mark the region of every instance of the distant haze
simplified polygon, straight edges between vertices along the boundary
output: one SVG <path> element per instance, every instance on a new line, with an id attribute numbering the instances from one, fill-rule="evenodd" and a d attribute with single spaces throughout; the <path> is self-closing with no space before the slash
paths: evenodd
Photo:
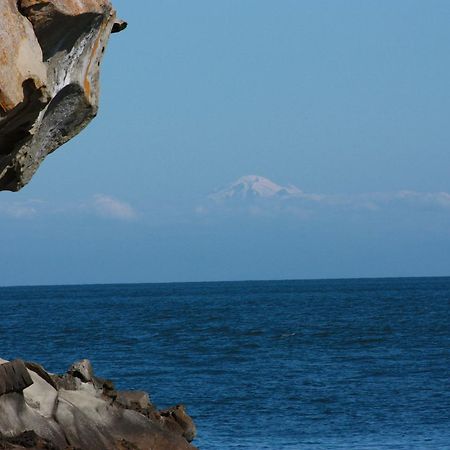
<path id="1" fill-rule="evenodd" d="M 447 84 L 450 77 L 450 2 L 409 0 L 369 2 L 335 0 L 215 2 L 208 1 L 144 3 L 114 0 L 119 16 L 130 22 L 127 30 L 111 38 L 102 72 L 102 97 L 98 117 L 82 134 L 49 157 L 31 183 L 21 193 L 0 193 L 1 284 L 93 283 L 430 275 L 449 275 L 450 259 L 450 91 Z"/>

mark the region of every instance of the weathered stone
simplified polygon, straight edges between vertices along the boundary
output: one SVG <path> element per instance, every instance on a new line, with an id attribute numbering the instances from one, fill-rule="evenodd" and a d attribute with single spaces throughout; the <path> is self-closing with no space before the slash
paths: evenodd
<path id="1" fill-rule="evenodd" d="M 68 374 L 81 379 L 84 382 L 88 382 L 93 380 L 94 373 L 91 362 L 87 359 L 83 359 L 72 364 L 68 370 Z"/>
<path id="2" fill-rule="evenodd" d="M 33 381 L 33 384 L 25 389 L 23 393 L 26 403 L 33 408 L 37 410 L 45 417 L 49 418 L 53 416 L 56 406 L 58 395 L 57 390 L 45 380 L 36 373 L 30 370 L 29 372 Z"/>
<path id="3" fill-rule="evenodd" d="M 80 389 L 83 382 L 82 382 L 80 378 L 75 377 L 69 374 L 65 374 L 63 375 L 54 375 L 53 374 L 52 379 L 58 390 L 62 389 L 69 390 L 76 390 Z"/>
<path id="4" fill-rule="evenodd" d="M 142 391 L 118 391 L 115 401 L 115 404 L 125 409 L 128 409 L 140 412 L 144 414 L 147 414 L 154 411 L 154 407 L 150 402 L 149 396 L 146 392 Z"/>
<path id="5" fill-rule="evenodd" d="M 93 380 L 92 380 L 97 389 L 107 391 L 115 391 L 115 387 L 113 382 L 111 380 L 105 379 L 95 376 L 93 376 Z"/>
<path id="6" fill-rule="evenodd" d="M 117 19 L 112 28 L 112 33 L 116 33 L 121 31 L 125 29 L 126 28 L 128 24 L 124 21 L 119 19 L 118 21 Z"/>
<path id="7" fill-rule="evenodd" d="M 80 378 L 67 373 L 62 376 L 54 376 L 53 379 L 55 381 L 58 390 L 77 391 L 83 391 L 94 397 L 100 397 L 103 395 L 103 391 L 95 386 L 93 382 L 84 382 Z"/>
<path id="8" fill-rule="evenodd" d="M 195 424 L 190 416 L 186 412 L 184 405 L 178 405 L 164 411 L 160 411 L 159 413 L 163 420 L 165 426 L 175 432 L 177 429 L 176 424 L 182 431 L 182 435 L 189 443 L 195 438 L 197 433 Z"/>
<path id="9" fill-rule="evenodd" d="M 38 435 L 52 442 L 55 446 L 64 448 L 66 444 L 66 440 L 63 431 L 53 418 L 44 417 L 39 411 L 27 404 L 22 394 L 16 393 L 11 393 L 0 396 L 0 435 L 11 437 L 18 436 L 26 431 L 32 430 Z"/>
<path id="10" fill-rule="evenodd" d="M 116 416 L 116 420 L 113 424 L 113 434 L 116 438 L 116 440 L 123 439 L 133 444 L 139 449 L 172 450 L 192 450 L 196 449 L 190 444 L 183 437 L 165 430 L 160 424 L 151 421 L 141 414 L 135 411 L 127 410 L 122 410 L 120 414 Z"/>
<path id="11" fill-rule="evenodd" d="M 47 82 L 47 71 L 42 59 L 42 52 L 31 24 L 27 18 L 18 13 L 17 0 L 1 0 L 0 5 L 0 105 L 2 113 L 11 111 L 24 102 L 24 82 L 29 81 L 36 90 L 41 90 Z"/>
<path id="12" fill-rule="evenodd" d="M 151 421 L 143 415 L 135 411 L 118 408 L 99 398 L 95 398 L 85 392 L 79 391 L 62 391 L 58 394 L 60 400 L 56 414 L 57 420 L 64 428 L 69 443 L 75 447 L 93 450 L 107 450 L 116 448 L 117 442 L 124 440 L 134 445 L 139 449 L 171 449 L 176 450 L 193 449 L 183 437 L 163 429 L 160 424 Z M 83 429 L 82 435 L 78 432 Z"/>
<path id="13" fill-rule="evenodd" d="M 34 372 L 42 378 L 54 388 L 57 389 L 57 387 L 52 377 L 40 364 L 33 362 L 25 361 L 25 365 L 29 371 L 33 371 Z"/>
<path id="14" fill-rule="evenodd" d="M 22 392 L 26 388 L 32 384 L 33 382 L 29 374 L 23 361 L 19 360 L 16 360 L 11 362 L 7 362 L 0 365 L 0 395 L 2 395 L 14 392 Z"/>
<path id="15" fill-rule="evenodd" d="M 9 382 L 8 386 L 17 387 L 17 392 L 6 393 L 0 396 L 0 449 L 4 449 L 93 450 L 195 450 L 194 446 L 189 443 L 195 435 L 195 426 L 183 407 L 178 406 L 157 414 L 146 392 L 134 391 L 116 392 L 111 381 L 95 377 L 92 367 L 86 359 L 72 365 L 68 373 L 62 376 L 52 375 L 36 363 L 27 363 L 29 370 L 22 361 L 0 362 L 0 369 L 9 374 L 14 373 L 22 382 L 26 373 L 33 383 L 21 391 L 13 376 L 0 378 Z M 12 367 L 18 367 L 17 371 L 12 371 Z"/>
<path id="16" fill-rule="evenodd" d="M 0 5 L 0 190 L 19 190 L 28 182 L 44 158 L 83 129 L 97 113 L 99 90 L 99 66 L 107 41 L 112 30 L 119 31 L 126 27 L 126 23 L 115 19 L 115 12 L 108 0 L 1 0 Z"/>
<path id="17" fill-rule="evenodd" d="M 12 437 L 4 436 L 0 436 L 0 449 L 4 450 L 23 449 L 58 450 L 62 450 L 57 447 L 51 442 L 38 436 L 34 431 L 25 431 L 19 435 Z"/>
<path id="18" fill-rule="evenodd" d="M 105 403 L 82 392 L 76 391 L 67 391 L 61 390 L 59 393 L 58 404 L 55 416 L 57 421 L 63 429 L 67 440 L 69 444 L 77 448 L 95 450 L 106 450 L 114 448 L 114 440 L 108 433 L 104 433 L 102 429 L 110 420 L 108 416 Z"/>

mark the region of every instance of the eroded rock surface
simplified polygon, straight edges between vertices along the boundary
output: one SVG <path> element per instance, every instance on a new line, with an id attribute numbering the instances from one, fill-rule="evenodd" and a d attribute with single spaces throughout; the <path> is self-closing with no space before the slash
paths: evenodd
<path id="1" fill-rule="evenodd" d="M 118 20 L 109 0 L 0 0 L 0 190 L 17 191 L 29 181 L 44 158 L 83 129 L 97 113 L 99 92 L 99 65 L 110 33 L 120 31 L 127 26 L 125 22 Z"/>
<path id="2" fill-rule="evenodd" d="M 74 363 L 65 375 L 51 375 L 41 366 L 34 363 L 25 363 L 19 360 L 9 363 L 0 359 L 0 385 L 10 386 L 0 393 L 0 449 L 104 450 L 122 450 L 126 449 L 143 450 L 191 450 L 196 449 L 189 443 L 195 438 L 196 432 L 195 425 L 181 404 L 164 411 L 158 411 L 151 403 L 147 393 L 139 391 L 116 391 L 112 382 L 95 376 L 90 362 L 86 360 Z"/>

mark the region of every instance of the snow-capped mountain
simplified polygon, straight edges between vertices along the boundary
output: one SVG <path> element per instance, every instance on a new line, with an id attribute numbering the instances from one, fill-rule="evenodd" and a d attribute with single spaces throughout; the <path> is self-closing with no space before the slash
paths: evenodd
<path id="1" fill-rule="evenodd" d="M 240 178 L 223 189 L 217 191 L 210 195 L 209 198 L 214 201 L 220 201 L 236 199 L 255 199 L 259 198 L 264 199 L 287 198 L 295 198 L 303 196 L 303 192 L 293 185 L 283 186 L 279 185 L 264 177 L 255 175 L 247 175 Z"/>

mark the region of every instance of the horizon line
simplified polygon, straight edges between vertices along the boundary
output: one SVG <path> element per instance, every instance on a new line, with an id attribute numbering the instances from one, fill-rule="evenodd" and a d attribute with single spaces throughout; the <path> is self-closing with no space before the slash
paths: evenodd
<path id="1" fill-rule="evenodd" d="M 415 275 L 409 276 L 367 276 L 355 277 L 303 278 L 258 279 L 226 280 L 192 281 L 163 281 L 141 282 L 117 282 L 113 283 L 105 282 L 70 283 L 66 284 L 38 284 L 20 285 L 12 284 L 0 285 L 0 289 L 19 288 L 71 287 L 92 286 L 120 286 L 143 285 L 158 285 L 181 284 L 216 284 L 249 283 L 293 282 L 335 281 L 349 281 L 380 280 L 422 279 L 446 278 L 450 278 L 450 275 L 429 275 L 425 276 Z"/>

